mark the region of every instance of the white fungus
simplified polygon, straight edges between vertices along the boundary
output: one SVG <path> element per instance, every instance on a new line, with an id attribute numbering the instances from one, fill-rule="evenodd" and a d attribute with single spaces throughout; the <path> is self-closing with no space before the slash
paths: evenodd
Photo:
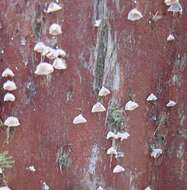
<path id="1" fill-rule="evenodd" d="M 79 124 L 86 123 L 87 122 L 86 118 L 84 118 L 82 114 L 80 114 L 73 119 L 73 124 Z"/>
<path id="2" fill-rule="evenodd" d="M 50 187 L 46 184 L 48 183 L 44 182 L 42 184 L 42 190 L 50 190 Z"/>
<path id="3" fill-rule="evenodd" d="M 111 147 L 107 149 L 107 155 L 116 155 L 117 154 L 117 150 L 113 147 Z"/>
<path id="4" fill-rule="evenodd" d="M 120 173 L 125 171 L 125 170 L 122 166 L 118 165 L 116 165 L 113 170 L 113 173 Z"/>
<path id="5" fill-rule="evenodd" d="M 178 13 L 182 14 L 183 10 L 181 5 L 178 1 L 177 3 L 170 5 L 169 9 L 168 7 L 168 12 Z"/>
<path id="6" fill-rule="evenodd" d="M 67 65 L 65 60 L 63 58 L 59 58 L 57 57 L 53 62 L 53 67 L 58 70 L 63 70 L 67 69 Z"/>
<path id="7" fill-rule="evenodd" d="M 44 55 L 51 60 L 52 60 L 58 57 L 65 57 L 66 56 L 66 52 L 62 49 L 56 49 L 48 48 L 48 52 Z"/>
<path id="8" fill-rule="evenodd" d="M 139 106 L 135 101 L 131 101 L 131 100 L 127 102 L 125 106 L 125 110 L 128 111 L 132 111 L 139 107 Z"/>
<path id="9" fill-rule="evenodd" d="M 144 189 L 145 190 L 152 190 L 150 186 L 149 186 Z"/>
<path id="10" fill-rule="evenodd" d="M 7 186 L 2 186 L 4 187 L 0 187 L 0 190 L 12 190 Z"/>
<path id="11" fill-rule="evenodd" d="M 35 51 L 42 54 L 45 50 L 46 49 L 46 45 L 42 42 L 38 42 L 34 47 L 34 51 Z"/>
<path id="12" fill-rule="evenodd" d="M 8 127 L 16 127 L 20 125 L 20 123 L 17 117 L 11 116 L 10 116 L 4 121 L 4 125 Z"/>
<path id="13" fill-rule="evenodd" d="M 95 19 L 94 27 L 99 27 L 101 24 L 102 20 L 101 19 L 97 19 L 96 21 Z"/>
<path id="14" fill-rule="evenodd" d="M 3 170 L 4 169 L 0 168 L 0 174 L 3 174 Z"/>
<path id="15" fill-rule="evenodd" d="M 100 186 L 96 188 L 98 189 L 96 190 L 105 190 Z"/>
<path id="16" fill-rule="evenodd" d="M 92 113 L 97 112 L 102 112 L 106 111 L 105 107 L 99 102 L 97 102 L 97 103 L 93 105 L 91 112 L 94 112 Z"/>
<path id="17" fill-rule="evenodd" d="M 107 138 L 107 140 L 111 138 L 117 139 L 117 134 L 116 134 L 111 131 L 110 130 L 107 134 L 106 140 Z"/>
<path id="18" fill-rule="evenodd" d="M 110 94 L 110 90 L 106 88 L 103 86 L 100 90 L 98 95 L 101 96 L 106 96 Z"/>
<path id="19" fill-rule="evenodd" d="M 166 106 L 167 107 L 172 107 L 176 106 L 176 102 L 172 100 L 169 100 L 169 101 Z"/>
<path id="20" fill-rule="evenodd" d="M 130 10 L 128 14 L 128 20 L 132 21 L 136 21 L 141 19 L 143 17 L 142 13 L 135 8 L 131 10 Z"/>
<path id="21" fill-rule="evenodd" d="M 54 2 L 52 2 L 48 5 L 47 12 L 47 13 L 51 13 L 61 10 L 62 8 L 60 5 Z"/>
<path id="22" fill-rule="evenodd" d="M 13 72 L 10 68 L 7 68 L 3 71 L 2 76 L 3 77 L 14 77 L 15 76 Z"/>
<path id="23" fill-rule="evenodd" d="M 124 157 L 124 153 L 122 152 L 117 152 L 117 154 L 115 156 L 116 160 L 118 158 L 120 158 Z"/>
<path id="24" fill-rule="evenodd" d="M 151 153 L 151 157 L 155 158 L 155 159 L 159 157 L 163 152 L 162 149 L 158 148 L 153 148 Z"/>
<path id="25" fill-rule="evenodd" d="M 49 34 L 56 36 L 57 35 L 62 34 L 61 26 L 58 24 L 55 23 L 51 25 L 49 29 Z"/>
<path id="26" fill-rule="evenodd" d="M 10 80 L 6 81 L 3 85 L 3 89 L 9 91 L 13 91 L 17 89 L 17 87 L 14 81 L 11 81 Z"/>
<path id="27" fill-rule="evenodd" d="M 146 100 L 149 101 L 147 102 L 156 101 L 158 99 L 152 92 L 147 98 Z"/>
<path id="28" fill-rule="evenodd" d="M 170 6 L 171 5 L 179 2 L 179 0 L 164 0 L 164 3 L 168 6 Z"/>
<path id="29" fill-rule="evenodd" d="M 117 135 L 117 139 L 118 139 L 122 140 L 120 141 L 127 140 L 130 135 L 128 132 L 118 132 Z"/>
<path id="30" fill-rule="evenodd" d="M 28 167 L 28 170 L 32 172 L 36 172 L 36 168 L 32 165 Z"/>
<path id="31" fill-rule="evenodd" d="M 11 101 L 9 102 L 14 102 L 16 98 L 15 98 L 14 94 L 10 93 L 6 93 L 4 97 L 4 102 Z"/>
<path id="32" fill-rule="evenodd" d="M 173 34 L 169 34 L 167 38 L 167 41 L 174 41 L 175 40 L 175 36 Z"/>
<path id="33" fill-rule="evenodd" d="M 51 74 L 54 70 L 53 66 L 51 64 L 44 62 L 42 62 L 38 65 L 37 66 L 35 72 L 36 75 L 46 75 Z"/>

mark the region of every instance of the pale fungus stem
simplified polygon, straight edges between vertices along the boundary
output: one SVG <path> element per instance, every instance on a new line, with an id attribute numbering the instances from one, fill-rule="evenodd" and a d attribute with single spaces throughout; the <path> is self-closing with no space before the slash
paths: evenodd
<path id="1" fill-rule="evenodd" d="M 6 143 L 9 144 L 10 132 L 10 127 L 7 127 L 6 132 Z"/>

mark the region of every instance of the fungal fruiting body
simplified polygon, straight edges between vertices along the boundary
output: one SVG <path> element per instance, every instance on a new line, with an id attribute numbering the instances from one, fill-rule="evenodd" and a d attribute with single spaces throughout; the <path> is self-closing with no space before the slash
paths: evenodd
<path id="1" fill-rule="evenodd" d="M 44 62 L 42 62 L 38 65 L 37 66 L 35 72 L 36 75 L 47 75 L 51 74 L 54 70 L 53 66 L 51 64 Z"/>
<path id="2" fill-rule="evenodd" d="M 122 166 L 118 165 L 116 165 L 113 170 L 113 173 L 120 173 L 125 171 L 125 170 Z"/>
<path id="3" fill-rule="evenodd" d="M 168 6 L 170 6 L 171 5 L 179 2 L 179 0 L 164 0 L 164 3 Z"/>
<path id="4" fill-rule="evenodd" d="M 183 10 L 181 5 L 178 1 L 177 3 L 170 5 L 169 9 L 168 7 L 168 12 L 178 13 L 182 14 Z"/>
<path id="5" fill-rule="evenodd" d="M 117 139 L 120 139 L 121 141 L 126 140 L 129 138 L 130 134 L 127 132 L 118 132 L 117 135 Z"/>
<path id="6" fill-rule="evenodd" d="M 150 186 L 149 186 L 144 189 L 145 190 L 152 190 Z"/>
<path id="7" fill-rule="evenodd" d="M 12 190 L 7 186 L 2 186 L 4 187 L 0 187 L 0 190 Z"/>
<path id="8" fill-rule="evenodd" d="M 34 172 L 36 171 L 36 168 L 32 165 L 33 166 L 29 166 L 28 169 L 29 171 Z"/>
<path id="9" fill-rule="evenodd" d="M 174 35 L 173 34 L 169 34 L 167 38 L 167 41 L 174 41 L 175 39 Z"/>
<path id="10" fill-rule="evenodd" d="M 15 76 L 13 72 L 10 68 L 7 68 L 3 71 L 2 76 L 3 77 L 14 77 Z"/>
<path id="11" fill-rule="evenodd" d="M 66 52 L 64 50 L 60 49 L 54 49 L 50 48 L 47 50 L 49 50 L 45 56 L 49 59 L 52 60 L 58 57 L 65 57 L 66 56 Z"/>
<path id="12" fill-rule="evenodd" d="M 106 96 L 110 94 L 110 90 L 109 90 L 103 86 L 100 90 L 98 95 L 101 96 Z"/>
<path id="13" fill-rule="evenodd" d="M 51 13 L 56 12 L 62 9 L 62 7 L 58 4 L 54 2 L 52 2 L 48 5 L 47 12 L 47 13 Z"/>
<path id="14" fill-rule="evenodd" d="M 96 189 L 99 190 L 105 190 L 100 186 Z"/>
<path id="15" fill-rule="evenodd" d="M 9 117 L 4 121 L 4 125 L 8 127 L 16 127 L 20 125 L 20 123 L 17 117 L 11 116 Z"/>
<path id="16" fill-rule="evenodd" d="M 125 106 L 125 110 L 128 111 L 132 111 L 139 107 L 139 106 L 135 101 L 131 101 L 131 100 L 127 102 Z"/>
<path id="17" fill-rule="evenodd" d="M 157 99 L 157 98 L 152 92 L 147 98 L 146 100 L 149 102 L 154 101 L 158 100 Z"/>
<path id="18" fill-rule="evenodd" d="M 102 112 L 106 111 L 105 107 L 99 102 L 97 102 L 97 103 L 93 105 L 91 112 L 94 112 L 92 113 L 97 112 Z"/>
<path id="19" fill-rule="evenodd" d="M 3 85 L 3 89 L 9 91 L 13 91 L 17 89 L 15 82 L 13 81 L 7 80 L 9 81 L 6 81 Z"/>
<path id="20" fill-rule="evenodd" d="M 115 156 L 116 160 L 118 158 L 120 158 L 124 157 L 124 153 L 122 152 L 117 152 L 117 154 Z"/>
<path id="21" fill-rule="evenodd" d="M 82 124 L 87 122 L 86 118 L 84 118 L 82 114 L 80 114 L 73 119 L 73 124 Z"/>
<path id="22" fill-rule="evenodd" d="M 117 139 L 117 134 L 116 134 L 111 131 L 110 130 L 107 134 L 106 140 L 107 138 L 107 140 L 111 138 Z"/>
<path id="23" fill-rule="evenodd" d="M 116 155 L 117 154 L 117 150 L 113 147 L 109 147 L 111 148 L 107 149 L 107 155 Z"/>
<path id="24" fill-rule="evenodd" d="M 50 190 L 50 187 L 45 183 L 47 182 L 43 182 L 42 185 L 42 190 Z"/>
<path id="25" fill-rule="evenodd" d="M 14 94 L 10 93 L 6 93 L 4 97 L 4 102 L 11 101 L 9 102 L 14 102 L 15 101 L 15 97 Z"/>
<path id="26" fill-rule="evenodd" d="M 153 148 L 151 153 L 151 157 L 155 158 L 155 159 L 159 157 L 163 152 L 162 149 L 158 148 Z"/>
<path id="27" fill-rule="evenodd" d="M 144 18 L 143 17 L 142 13 L 135 8 L 131 10 L 130 10 L 128 14 L 128 20 L 132 21 L 136 21 L 142 19 L 140 18 Z"/>
<path id="28" fill-rule="evenodd" d="M 176 106 L 176 102 L 172 100 L 169 100 L 169 101 L 166 106 L 168 107 L 172 107 Z"/>
<path id="29" fill-rule="evenodd" d="M 62 34 L 61 26 L 58 24 L 55 23 L 51 25 L 49 29 L 49 34 L 56 36 L 57 35 Z"/>
<path id="30" fill-rule="evenodd" d="M 101 24 L 102 20 L 101 19 L 97 19 L 96 21 L 95 19 L 94 27 L 99 27 Z"/>
<path id="31" fill-rule="evenodd" d="M 34 47 L 34 51 L 35 51 L 42 54 L 45 50 L 46 49 L 46 45 L 42 42 L 38 42 Z"/>
<path id="32" fill-rule="evenodd" d="M 58 70 L 63 70 L 67 69 L 67 65 L 65 60 L 63 58 L 59 58 L 57 57 L 53 62 L 53 67 Z"/>

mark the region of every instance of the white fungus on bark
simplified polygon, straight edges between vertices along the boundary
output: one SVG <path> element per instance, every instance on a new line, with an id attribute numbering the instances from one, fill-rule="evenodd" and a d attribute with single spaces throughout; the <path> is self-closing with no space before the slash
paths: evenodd
<path id="1" fill-rule="evenodd" d="M 3 85 L 3 89 L 9 91 L 13 91 L 17 89 L 17 87 L 14 81 L 7 80 Z"/>
<path id="2" fill-rule="evenodd" d="M 4 187 L 0 187 L 0 190 L 12 190 L 7 186 L 2 186 Z"/>
<path id="3" fill-rule="evenodd" d="M 126 140 L 129 138 L 130 134 L 127 132 L 118 132 L 117 135 L 117 139 L 120 139 L 121 141 Z"/>
<path id="4" fill-rule="evenodd" d="M 97 19 L 96 21 L 95 19 L 94 27 L 96 27 L 96 28 L 100 26 L 102 21 L 101 19 Z"/>
<path id="5" fill-rule="evenodd" d="M 158 99 L 152 92 L 147 98 L 146 100 L 149 101 L 147 102 L 156 101 Z"/>
<path id="6" fill-rule="evenodd" d="M 97 190 L 104 190 L 103 187 L 99 186 L 98 188 L 97 186 Z"/>
<path id="7" fill-rule="evenodd" d="M 103 86 L 100 90 L 98 95 L 101 96 L 106 96 L 110 94 L 110 90 L 106 88 Z"/>
<path id="8" fill-rule="evenodd" d="M 34 47 L 34 51 L 42 54 L 45 50 L 46 49 L 46 45 L 42 42 L 40 42 L 36 43 L 36 45 Z"/>
<path id="9" fill-rule="evenodd" d="M 43 182 L 42 185 L 42 190 L 50 190 L 50 188 L 46 182 Z"/>
<path id="10" fill-rule="evenodd" d="M 14 77 L 15 76 L 13 71 L 9 68 L 7 68 L 3 71 L 2 76 L 3 77 Z"/>
<path id="11" fill-rule="evenodd" d="M 173 12 L 173 14 L 178 13 L 182 14 L 183 10 L 183 9 L 180 3 L 178 1 L 177 3 L 170 5 L 169 9 L 168 7 L 168 12 Z"/>
<path id="12" fill-rule="evenodd" d="M 82 116 L 84 115 L 80 114 L 73 119 L 73 124 L 82 124 L 87 122 L 86 118 Z"/>
<path id="13" fill-rule="evenodd" d="M 111 147 L 107 149 L 107 155 L 116 155 L 117 154 L 117 150 L 113 147 Z"/>
<path id="14" fill-rule="evenodd" d="M 32 172 L 36 172 L 36 168 L 32 165 L 28 167 L 28 170 Z"/>
<path id="15" fill-rule="evenodd" d="M 119 165 L 116 165 L 113 170 L 113 173 L 120 173 L 125 171 L 125 168 Z"/>
<path id="16" fill-rule="evenodd" d="M 179 0 L 164 0 L 164 3 L 168 6 L 170 6 L 171 5 L 179 2 Z"/>
<path id="17" fill-rule="evenodd" d="M 106 140 L 107 138 L 107 140 L 111 138 L 116 139 L 117 139 L 117 134 L 113 133 L 115 132 L 109 131 L 107 134 Z"/>
<path id="18" fill-rule="evenodd" d="M 53 67 L 58 70 L 63 70 L 67 69 L 67 65 L 65 59 L 57 57 L 53 62 Z"/>
<path id="19" fill-rule="evenodd" d="M 51 74 L 54 70 L 53 66 L 51 64 L 44 62 L 42 62 L 38 65 L 37 66 L 35 72 L 36 75 L 47 75 Z"/>
<path id="20" fill-rule="evenodd" d="M 168 100 L 170 101 L 166 104 L 166 107 L 172 107 L 176 106 L 176 102 L 172 100 Z"/>
<path id="21" fill-rule="evenodd" d="M 55 23 L 51 25 L 49 29 L 49 34 L 56 36 L 60 34 L 62 34 L 62 30 L 60 25 Z"/>
<path id="22" fill-rule="evenodd" d="M 50 2 L 52 3 L 49 3 L 47 10 L 47 13 L 51 13 L 59 11 L 63 8 L 58 4 L 54 2 Z"/>
<path id="23" fill-rule="evenodd" d="M 140 18 L 144 18 L 143 17 L 142 13 L 135 8 L 133 8 L 133 9 L 129 11 L 128 16 L 128 20 L 132 21 L 136 21 L 142 19 Z"/>
<path id="24" fill-rule="evenodd" d="M 7 101 L 14 102 L 16 98 L 15 98 L 14 94 L 10 93 L 6 93 L 4 97 L 4 102 L 9 102 Z"/>
<path id="25" fill-rule="evenodd" d="M 150 186 L 149 186 L 144 189 L 145 190 L 152 190 Z"/>
<path id="26" fill-rule="evenodd" d="M 92 113 L 97 112 L 102 112 L 106 111 L 106 108 L 99 102 L 97 102 L 97 103 L 93 105 L 91 112 L 94 112 Z"/>
<path id="27" fill-rule="evenodd" d="M 8 127 L 16 127 L 20 125 L 20 123 L 17 117 L 11 116 L 10 116 L 4 121 L 4 125 Z"/>
<path id="28" fill-rule="evenodd" d="M 153 148 L 151 153 L 151 157 L 155 158 L 155 159 L 159 157 L 163 152 L 162 149 L 158 148 Z"/>
<path id="29" fill-rule="evenodd" d="M 127 102 L 125 106 L 125 110 L 128 111 L 132 111 L 139 107 L 139 106 L 135 101 L 131 101 L 131 100 Z"/>
<path id="30" fill-rule="evenodd" d="M 174 41 L 175 40 L 175 36 L 173 34 L 169 34 L 167 38 L 167 41 Z"/>

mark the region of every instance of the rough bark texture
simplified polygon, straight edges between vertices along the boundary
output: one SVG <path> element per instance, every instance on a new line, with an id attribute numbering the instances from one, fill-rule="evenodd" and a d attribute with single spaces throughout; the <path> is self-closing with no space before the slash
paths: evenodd
<path id="1" fill-rule="evenodd" d="M 8 150 L 10 154 L 14 156 L 16 163 L 14 167 L 6 171 L 9 186 L 13 189 L 26 190 L 40 189 L 44 181 L 54 190 L 96 190 L 99 185 L 108 190 L 142 190 L 149 185 L 155 190 L 187 190 L 187 184 L 187 127 L 187 98 L 187 28 L 186 15 L 187 0 L 180 0 L 184 10 L 182 15 L 173 15 L 167 12 L 167 8 L 162 0 L 137 0 L 136 4 L 129 0 L 65 0 L 60 2 L 64 10 L 53 14 L 47 14 L 43 11 L 49 2 L 40 0 L 0 0 L 0 46 L 1 50 L 0 61 L 0 72 L 9 66 L 15 73 L 15 79 L 18 89 L 15 93 L 17 100 L 13 103 L 3 103 L 4 90 L 1 91 L 1 116 L 2 120 L 11 115 L 18 116 L 22 125 L 11 132 L 9 145 L 6 144 L 6 132 L 5 128 L 0 129 L 1 149 Z M 128 99 L 133 99 L 141 106 L 132 112 L 124 113 L 125 125 L 126 129 L 130 134 L 130 138 L 119 146 L 126 156 L 119 161 L 127 170 L 121 174 L 113 174 L 112 170 L 117 162 L 114 158 L 111 162 L 105 151 L 110 147 L 112 141 L 106 140 L 107 126 L 107 113 L 91 113 L 91 109 L 98 99 L 97 95 L 98 91 L 103 85 L 113 92 L 108 96 L 101 100 L 107 109 L 113 102 L 123 109 Z M 56 70 L 51 76 L 45 77 L 37 76 L 33 73 L 40 60 L 40 56 L 33 52 L 34 45 L 41 40 L 51 46 L 57 45 L 65 49 L 68 55 L 67 59 L 68 69 L 62 72 Z M 61 146 L 68 146 L 71 150 L 70 155 L 72 162 L 69 167 L 60 171 L 56 159 L 56 153 Z M 63 33 L 59 38 L 52 38 L 48 33 L 49 25 L 56 22 L 62 25 Z M 131 22 L 127 20 L 128 11 L 136 6 L 145 17 L 137 22 Z M 149 146 L 157 143 L 161 144 L 164 152 L 160 158 L 155 160 L 150 157 Z M 73 118 L 81 111 L 88 120 L 86 125 L 76 126 L 72 124 Z M 154 104 L 146 103 L 146 97 L 152 92 L 157 95 L 158 101 Z M 168 110 L 165 105 L 171 99 L 176 100 L 177 106 Z M 172 42 L 167 42 L 167 35 L 172 32 L 176 35 L 176 40 Z M 98 28 L 93 27 L 95 19 L 102 19 L 102 25 Z M 26 169 L 29 165 L 34 165 L 37 171 L 33 173 Z M 156 22 L 152 18 L 157 12 L 162 18 Z M 153 135 L 158 125 L 157 135 L 163 139 L 162 143 Z M 1 85 L 6 80 L 1 79 Z M 156 122 L 152 121 L 156 116 Z"/>

